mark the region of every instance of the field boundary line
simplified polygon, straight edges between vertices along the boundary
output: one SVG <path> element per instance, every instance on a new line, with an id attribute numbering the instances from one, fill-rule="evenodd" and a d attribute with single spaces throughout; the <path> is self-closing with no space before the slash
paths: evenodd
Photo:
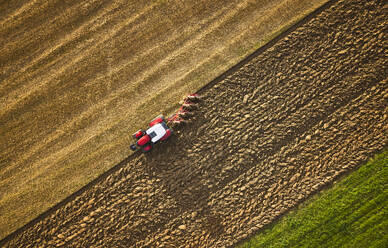
<path id="1" fill-rule="evenodd" d="M 385 144 L 381 149 L 377 149 L 375 152 L 371 154 L 371 157 L 366 160 L 358 162 L 354 167 L 340 174 L 334 179 L 330 182 L 318 187 L 315 191 L 306 198 L 301 200 L 298 200 L 296 204 L 283 213 L 277 216 L 268 223 L 264 225 L 247 237 L 242 239 L 236 243 L 232 246 L 227 246 L 230 248 L 235 247 L 239 247 L 246 242 L 250 240 L 254 237 L 261 232 L 274 225 L 283 218 L 287 216 L 291 212 L 297 211 L 305 207 L 309 204 L 318 199 L 314 199 L 318 192 L 326 191 L 329 190 L 338 183 L 344 180 L 354 172 L 364 165 L 365 165 L 370 161 L 377 155 L 382 154 L 383 152 L 388 150 L 388 144 Z M 300 207 L 300 204 L 304 203 L 307 204 Z"/>

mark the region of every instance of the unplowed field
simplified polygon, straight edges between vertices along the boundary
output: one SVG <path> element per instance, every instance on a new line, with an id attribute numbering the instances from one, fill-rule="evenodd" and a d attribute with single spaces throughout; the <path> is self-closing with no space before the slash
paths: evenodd
<path id="1" fill-rule="evenodd" d="M 75 247 L 215 247 L 230 246 L 247 237 L 338 177 L 366 160 L 369 156 L 388 144 L 388 114 L 387 6 L 381 1 L 346 0 L 337 2 L 308 22 L 304 24 L 227 76 L 219 82 L 202 90 L 203 101 L 192 124 L 176 131 L 176 135 L 147 156 L 138 156 L 89 187 L 81 194 L 4 241 L 4 247 L 66 246 Z"/>

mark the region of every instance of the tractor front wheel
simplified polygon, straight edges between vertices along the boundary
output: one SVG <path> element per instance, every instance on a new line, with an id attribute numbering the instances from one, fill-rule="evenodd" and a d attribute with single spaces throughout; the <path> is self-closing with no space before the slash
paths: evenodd
<path id="1" fill-rule="evenodd" d="M 136 145 L 132 144 L 131 143 L 130 148 L 132 151 L 136 151 L 137 148 Z"/>
<path id="2" fill-rule="evenodd" d="M 139 130 L 133 134 L 133 138 L 138 139 L 139 139 L 146 133 L 144 131 L 140 129 L 141 130 Z"/>

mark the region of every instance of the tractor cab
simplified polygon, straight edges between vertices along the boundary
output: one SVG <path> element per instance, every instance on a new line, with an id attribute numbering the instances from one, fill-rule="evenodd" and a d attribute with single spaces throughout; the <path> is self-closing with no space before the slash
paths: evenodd
<path id="1" fill-rule="evenodd" d="M 162 122 L 154 125 L 147 130 L 146 133 L 147 134 L 150 136 L 152 144 L 153 143 L 155 143 L 163 138 L 166 134 L 169 129 L 165 123 L 163 122 Z"/>

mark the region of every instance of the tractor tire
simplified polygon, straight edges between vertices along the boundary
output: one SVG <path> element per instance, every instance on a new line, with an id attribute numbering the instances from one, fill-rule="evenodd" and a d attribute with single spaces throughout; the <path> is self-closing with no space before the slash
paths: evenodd
<path id="1" fill-rule="evenodd" d="M 148 142 L 149 143 L 151 141 L 151 137 L 150 136 L 146 134 L 147 135 L 142 136 L 137 142 L 137 145 L 141 147 L 146 146 Z"/>
<path id="2" fill-rule="evenodd" d="M 171 135 L 173 133 L 171 129 L 167 129 L 166 132 L 166 133 L 160 140 L 162 141 L 168 139 Z"/>
<path id="3" fill-rule="evenodd" d="M 153 145 L 149 144 L 147 145 L 146 145 L 142 147 L 142 151 L 145 153 L 149 152 L 152 148 L 152 146 Z"/>
<path id="4" fill-rule="evenodd" d="M 156 124 L 163 122 L 165 122 L 165 120 L 163 116 L 161 115 L 157 117 L 150 122 L 149 126 L 151 127 Z"/>
<path id="5" fill-rule="evenodd" d="M 133 138 L 138 140 L 139 139 L 146 133 L 141 129 L 139 130 L 133 134 Z"/>
<path id="6" fill-rule="evenodd" d="M 136 151 L 137 149 L 136 145 L 135 144 L 131 144 L 133 145 L 130 145 L 130 148 L 132 151 Z"/>

